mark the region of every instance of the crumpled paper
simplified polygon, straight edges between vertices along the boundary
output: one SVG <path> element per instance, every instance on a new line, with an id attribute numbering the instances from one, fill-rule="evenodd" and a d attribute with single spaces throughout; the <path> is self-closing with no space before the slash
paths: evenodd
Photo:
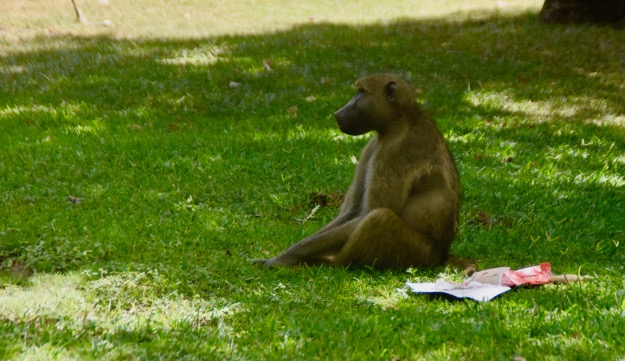
<path id="1" fill-rule="evenodd" d="M 436 294 L 445 294 L 460 298 L 468 298 L 483 302 L 488 301 L 508 291 L 513 287 L 545 284 L 552 283 L 564 283 L 584 281 L 587 277 L 572 275 L 552 275 L 551 266 L 549 262 L 543 262 L 541 264 L 517 270 L 512 270 L 508 267 L 499 267 L 476 272 L 469 278 L 462 282 L 451 282 L 440 279 L 433 283 L 415 283 L 407 282 L 408 287 L 415 293 Z"/>
<path id="2" fill-rule="evenodd" d="M 435 283 L 407 283 L 408 287 L 415 293 L 435 294 L 446 294 L 458 298 L 468 298 L 482 302 L 490 300 L 505 292 L 509 291 L 512 287 L 504 286 L 500 286 L 488 284 L 484 284 L 476 281 L 467 281 L 460 283 L 446 281 L 442 279 L 438 279 Z"/>

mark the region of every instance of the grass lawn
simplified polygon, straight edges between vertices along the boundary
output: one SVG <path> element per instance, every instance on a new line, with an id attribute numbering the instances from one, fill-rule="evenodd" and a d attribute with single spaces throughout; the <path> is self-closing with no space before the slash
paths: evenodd
<path id="1" fill-rule="evenodd" d="M 532 360 L 625 360 L 625 30 L 611 27 L 546 25 L 536 19 L 542 0 L 496 1 L 402 1 L 266 0 L 216 1 L 76 0 L 88 23 L 76 22 L 70 0 L 3 1 L 0 16 L 0 358 L 11 360 L 200 360 L 513 360 L 516 356 Z M 252 259 L 270 257 L 324 225 L 338 213 L 339 199 L 349 184 L 359 152 L 370 136 L 350 137 L 337 130 L 332 113 L 352 97 L 354 79 L 378 71 L 398 72 L 418 88 L 421 103 L 434 115 L 457 161 L 463 188 L 462 219 L 452 253 L 479 260 L 480 268 L 503 266 L 519 268 L 549 260 L 555 273 L 578 273 L 595 276 L 589 283 L 519 289 L 486 304 L 408 294 L 405 281 L 432 281 L 441 275 L 459 278 L 451 269 L 413 269 L 403 272 L 314 267 L 267 270 L 251 264 Z"/>

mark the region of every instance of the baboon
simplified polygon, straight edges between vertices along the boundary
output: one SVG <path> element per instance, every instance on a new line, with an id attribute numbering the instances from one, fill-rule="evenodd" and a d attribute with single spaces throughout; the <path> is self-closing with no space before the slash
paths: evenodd
<path id="1" fill-rule="evenodd" d="M 402 269 L 421 266 L 439 266 L 450 262 L 455 266 L 469 268 L 468 262 L 454 259 L 448 253 L 457 228 L 460 202 L 460 187 L 458 174 L 450 152 L 440 132 L 431 118 L 420 109 L 414 90 L 396 74 L 376 74 L 356 80 L 357 93 L 349 102 L 334 114 L 340 130 L 349 135 L 360 135 L 372 131 L 376 133 L 362 151 L 353 180 L 346 194 L 338 216 L 315 234 L 303 239 L 275 257 L 257 262 L 266 266 L 291 266 L 300 264 L 361 265 L 382 269 Z"/>

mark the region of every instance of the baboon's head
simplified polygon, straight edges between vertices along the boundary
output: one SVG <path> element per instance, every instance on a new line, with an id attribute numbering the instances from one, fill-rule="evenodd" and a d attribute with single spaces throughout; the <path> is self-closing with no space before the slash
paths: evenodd
<path id="1" fill-rule="evenodd" d="M 357 93 L 349 102 L 335 113 L 336 120 L 341 131 L 350 135 L 360 135 L 374 130 L 382 132 L 396 122 L 401 120 L 404 112 L 415 104 L 415 94 L 412 88 L 399 76 L 391 74 L 377 74 L 361 78 L 356 81 Z"/>

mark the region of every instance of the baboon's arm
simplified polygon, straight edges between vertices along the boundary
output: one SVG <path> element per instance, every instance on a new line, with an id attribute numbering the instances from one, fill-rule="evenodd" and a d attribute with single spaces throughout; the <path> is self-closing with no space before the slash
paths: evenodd
<path id="1" fill-rule="evenodd" d="M 350 219 L 360 215 L 363 213 L 363 207 L 367 206 L 363 202 L 364 195 L 366 191 L 366 177 L 371 160 L 377 146 L 377 141 L 374 137 L 365 147 L 362 151 L 357 166 L 352 182 L 346 194 L 340 211 L 340 215 L 337 219 L 346 214 L 351 214 Z"/>

